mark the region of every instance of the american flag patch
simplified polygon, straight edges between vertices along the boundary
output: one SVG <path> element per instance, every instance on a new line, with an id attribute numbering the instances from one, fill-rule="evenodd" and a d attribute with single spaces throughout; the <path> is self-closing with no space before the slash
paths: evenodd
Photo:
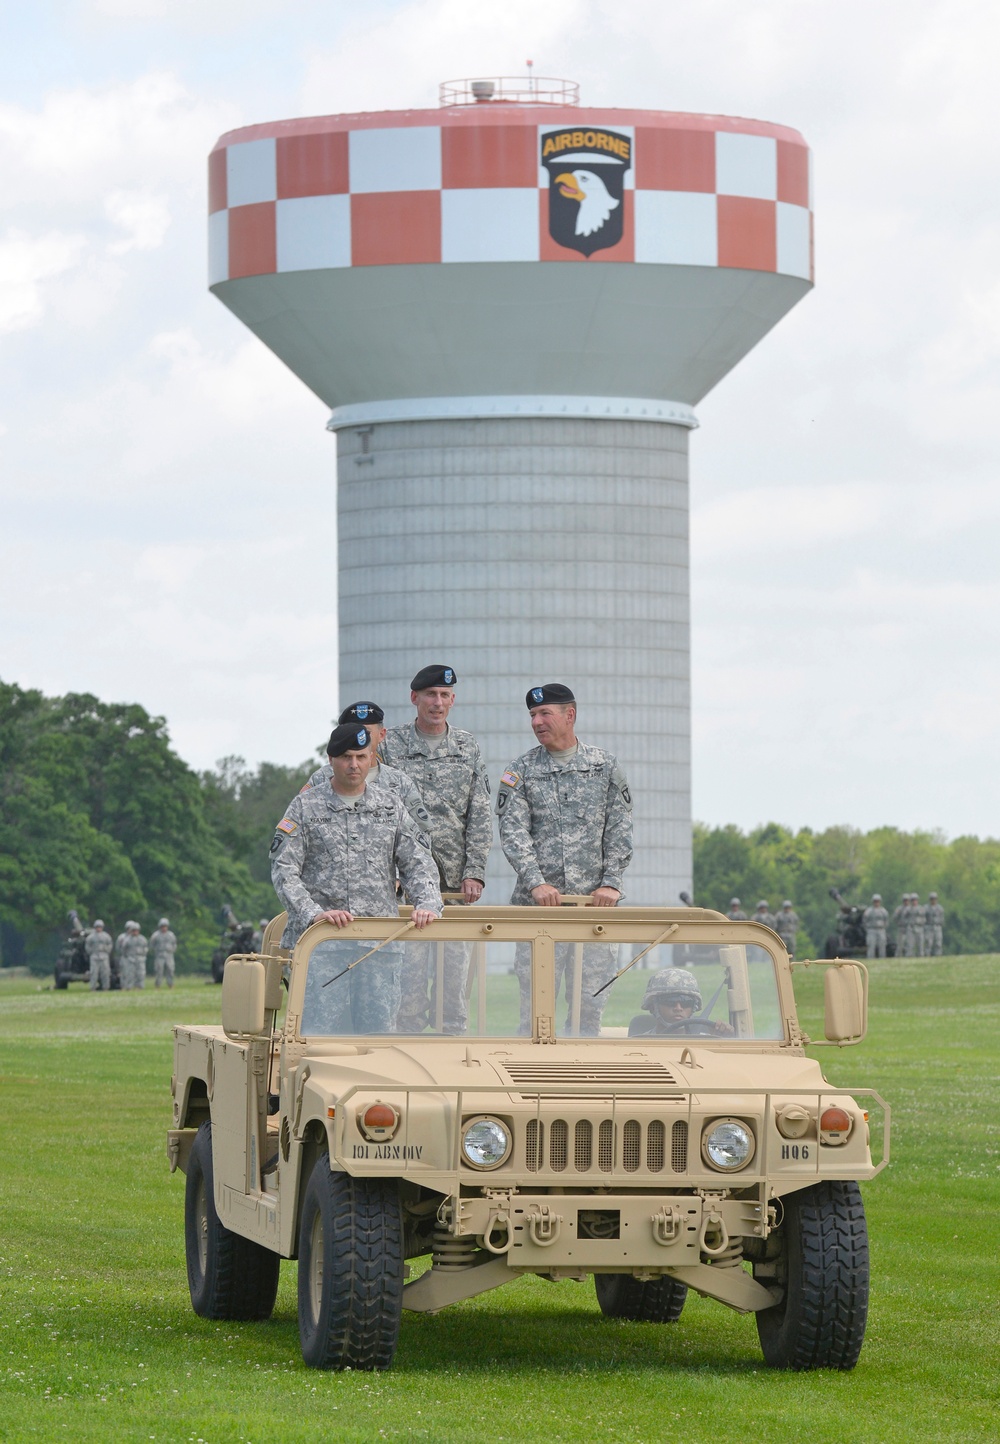
<path id="1" fill-rule="evenodd" d="M 277 825 L 277 830 L 290 834 L 296 829 L 297 823 L 287 818 L 283 818 Z"/>
<path id="2" fill-rule="evenodd" d="M 506 785 L 513 788 L 517 786 L 520 780 L 519 775 L 511 770 L 505 771 L 501 779 L 501 785 Z"/>

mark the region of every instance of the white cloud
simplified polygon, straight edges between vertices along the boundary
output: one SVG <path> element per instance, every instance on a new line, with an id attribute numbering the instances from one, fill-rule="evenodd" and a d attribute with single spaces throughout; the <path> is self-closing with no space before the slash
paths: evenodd
<path id="1" fill-rule="evenodd" d="M 167 199 L 164 195 L 139 190 L 135 191 L 114 191 L 105 197 L 105 211 L 112 223 L 124 233 L 120 238 L 111 242 L 109 248 L 110 254 L 124 254 L 133 249 L 152 250 L 161 246 L 170 223 L 170 214 Z"/>
<path id="2" fill-rule="evenodd" d="M 33 325 L 40 321 L 44 313 L 46 288 L 44 284 L 73 266 L 84 252 L 86 243 L 83 236 L 51 231 L 32 236 L 22 230 L 10 229 L 0 241 L 0 334 Z"/>

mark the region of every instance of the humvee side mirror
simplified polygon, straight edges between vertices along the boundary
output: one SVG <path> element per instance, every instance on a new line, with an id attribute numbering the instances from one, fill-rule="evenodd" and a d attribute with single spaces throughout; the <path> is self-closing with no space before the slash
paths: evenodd
<path id="1" fill-rule="evenodd" d="M 826 968 L 824 976 L 824 994 L 825 1006 L 824 1029 L 826 1040 L 838 1044 L 857 1043 L 863 1039 L 867 1030 L 867 969 L 854 962 L 839 962 Z"/>
<path id="2" fill-rule="evenodd" d="M 223 975 L 221 1008 L 223 1029 L 228 1037 L 242 1037 L 263 1033 L 265 1022 L 265 1004 L 266 976 L 264 964 L 257 959 L 243 958 L 231 958 L 226 964 Z"/>

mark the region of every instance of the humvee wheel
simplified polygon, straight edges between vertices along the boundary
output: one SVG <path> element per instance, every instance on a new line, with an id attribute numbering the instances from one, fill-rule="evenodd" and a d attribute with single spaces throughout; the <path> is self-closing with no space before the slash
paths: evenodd
<path id="1" fill-rule="evenodd" d="M 55 988 L 58 990 L 67 990 L 71 975 L 61 973 L 57 971 L 54 976 Z"/>
<path id="2" fill-rule="evenodd" d="M 852 1181 L 831 1181 L 786 1197 L 782 1229 L 785 1297 L 779 1305 L 756 1313 L 758 1334 L 766 1363 L 773 1367 L 802 1371 L 821 1368 L 849 1370 L 857 1363 L 865 1332 L 869 1285 L 869 1258 L 866 1219 L 858 1185 Z"/>
<path id="3" fill-rule="evenodd" d="M 602 1312 L 605 1316 L 645 1322 L 672 1323 L 679 1319 L 687 1296 L 688 1286 L 669 1276 L 643 1282 L 627 1274 L 595 1274 L 594 1279 L 597 1298 Z"/>
<path id="4" fill-rule="evenodd" d="M 273 1310 L 279 1281 L 280 1255 L 227 1229 L 220 1220 L 215 1207 L 211 1133 L 211 1123 L 201 1124 L 189 1155 L 185 1197 L 185 1240 L 188 1280 L 193 1309 L 203 1318 L 235 1320 L 260 1320 L 269 1318 Z"/>
<path id="5" fill-rule="evenodd" d="M 301 1350 L 305 1363 L 321 1369 L 387 1369 L 392 1361 L 398 1338 L 402 1307 L 403 1267 L 401 1212 L 397 1186 L 390 1180 L 355 1178 L 331 1170 L 328 1152 L 317 1160 L 304 1195 L 299 1238 L 298 1309 Z"/>

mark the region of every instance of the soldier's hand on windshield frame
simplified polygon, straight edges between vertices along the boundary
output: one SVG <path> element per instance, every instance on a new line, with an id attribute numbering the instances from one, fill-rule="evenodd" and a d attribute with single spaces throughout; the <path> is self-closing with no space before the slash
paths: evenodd
<path id="1" fill-rule="evenodd" d="M 345 910 L 329 909 L 318 914 L 312 919 L 313 923 L 322 922 L 327 922 L 339 927 L 343 927 L 354 921 L 353 914 Z"/>
<path id="2" fill-rule="evenodd" d="M 591 897 L 591 903 L 596 906 L 609 907 L 615 906 L 621 895 L 619 891 L 613 888 L 607 887 L 599 887 L 592 892 Z"/>
<path id="3" fill-rule="evenodd" d="M 424 928 L 439 917 L 436 913 L 427 909 L 414 909 L 411 915 L 411 920 L 413 924 L 418 930 Z"/>
<path id="4" fill-rule="evenodd" d="M 532 897 L 537 906 L 550 906 L 557 907 L 561 906 L 561 896 L 558 889 L 551 885 L 543 884 L 530 890 Z"/>

